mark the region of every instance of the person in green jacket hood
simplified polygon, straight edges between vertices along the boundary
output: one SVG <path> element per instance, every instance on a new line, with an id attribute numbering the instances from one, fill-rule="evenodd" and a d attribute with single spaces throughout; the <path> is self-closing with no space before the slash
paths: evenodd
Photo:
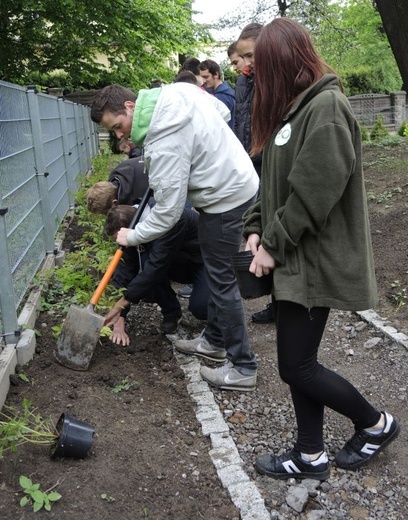
<path id="1" fill-rule="evenodd" d="M 261 456 L 255 463 L 258 471 L 274 478 L 308 478 L 324 480 L 330 475 L 329 461 L 323 444 L 323 419 L 325 405 L 351 419 L 356 432 L 334 458 L 338 467 L 355 470 L 366 463 L 399 435 L 399 424 L 391 414 L 378 411 L 345 379 L 321 365 L 317 360 L 318 350 L 330 309 L 363 310 L 377 304 L 376 286 L 362 166 L 361 136 L 358 125 L 347 99 L 342 92 L 341 83 L 330 67 L 317 55 L 308 32 L 296 22 L 287 18 L 279 18 L 265 26 L 257 40 L 255 51 L 255 89 L 252 110 L 252 155 L 263 149 L 262 180 L 260 198 L 244 215 L 244 235 L 254 256 L 250 271 L 259 277 L 273 272 L 273 302 L 276 316 L 278 363 L 281 378 L 289 385 L 297 419 L 297 439 L 293 450 L 279 456 L 269 454 Z"/>

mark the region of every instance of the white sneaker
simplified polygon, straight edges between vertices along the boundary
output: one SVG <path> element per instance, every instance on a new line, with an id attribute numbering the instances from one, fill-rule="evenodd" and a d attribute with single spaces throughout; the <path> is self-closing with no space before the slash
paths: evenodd
<path id="1" fill-rule="evenodd" d="M 201 367 L 200 372 L 202 378 L 210 384 L 210 385 L 223 390 L 230 390 L 253 391 L 256 387 L 257 374 L 255 370 L 254 375 L 245 375 L 241 373 L 234 367 L 233 363 L 229 361 L 224 366 L 213 369 L 205 366 Z"/>
<path id="2" fill-rule="evenodd" d="M 205 336 L 201 335 L 195 339 L 189 340 L 178 340 L 173 343 L 174 346 L 177 351 L 187 355 L 194 355 L 198 357 L 202 357 L 215 362 L 224 362 L 226 358 L 226 349 L 217 349 L 210 344 L 204 337 Z"/>

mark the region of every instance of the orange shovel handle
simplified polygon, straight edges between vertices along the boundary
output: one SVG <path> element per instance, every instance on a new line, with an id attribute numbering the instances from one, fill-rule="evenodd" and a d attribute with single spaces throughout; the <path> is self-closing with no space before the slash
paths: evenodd
<path id="1" fill-rule="evenodd" d="M 123 249 L 121 248 L 116 251 L 116 252 L 107 269 L 97 288 L 94 293 L 90 301 L 90 303 L 96 306 L 99 300 L 111 278 L 123 254 Z"/>

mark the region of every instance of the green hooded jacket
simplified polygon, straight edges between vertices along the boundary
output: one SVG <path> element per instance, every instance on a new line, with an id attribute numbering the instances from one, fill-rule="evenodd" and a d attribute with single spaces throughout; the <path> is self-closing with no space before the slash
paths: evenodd
<path id="1" fill-rule="evenodd" d="M 254 233 L 260 234 L 262 245 L 275 260 L 273 292 L 276 299 L 296 302 L 308 308 L 319 306 L 349 310 L 361 310 L 373 307 L 377 301 L 376 284 L 362 164 L 361 136 L 358 125 L 347 99 L 340 90 L 336 76 L 326 75 L 299 96 L 282 123 L 272 136 L 263 153 L 262 178 L 260 199 L 244 216 L 244 236 Z"/>
<path id="2" fill-rule="evenodd" d="M 157 101 L 163 88 L 154 88 L 147 90 L 143 89 L 138 92 L 138 96 L 135 104 L 135 108 L 133 116 L 133 122 L 131 132 L 131 140 L 139 147 L 143 146 L 144 140 L 146 136 Z"/>

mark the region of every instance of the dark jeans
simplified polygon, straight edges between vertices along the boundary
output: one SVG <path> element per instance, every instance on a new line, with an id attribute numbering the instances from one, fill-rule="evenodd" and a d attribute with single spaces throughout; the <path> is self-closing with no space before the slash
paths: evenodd
<path id="1" fill-rule="evenodd" d="M 368 403 L 364 397 L 344 378 L 322 366 L 317 360 L 318 349 L 324 330 L 330 309 L 321 307 L 308 309 L 298 304 L 286 301 L 277 301 L 273 299 L 277 332 L 278 363 L 280 376 L 289 385 L 295 410 L 298 428 L 298 435 L 296 446 L 301 452 L 309 454 L 324 450 L 323 437 L 323 423 L 324 407 L 326 406 L 351 419 L 357 428 L 369 428 L 378 422 L 380 418 L 380 413 Z"/>
<path id="2" fill-rule="evenodd" d="M 242 238 L 242 214 L 254 203 L 255 197 L 231 211 L 219 214 L 211 214 L 200 211 L 198 227 L 200 246 L 205 267 L 210 294 L 208 305 L 208 321 L 204 335 L 212 346 L 227 350 L 227 358 L 237 366 L 255 370 L 257 365 L 254 353 L 250 349 L 245 316 L 241 297 L 233 268 L 231 264 L 231 256 L 239 251 Z"/>

